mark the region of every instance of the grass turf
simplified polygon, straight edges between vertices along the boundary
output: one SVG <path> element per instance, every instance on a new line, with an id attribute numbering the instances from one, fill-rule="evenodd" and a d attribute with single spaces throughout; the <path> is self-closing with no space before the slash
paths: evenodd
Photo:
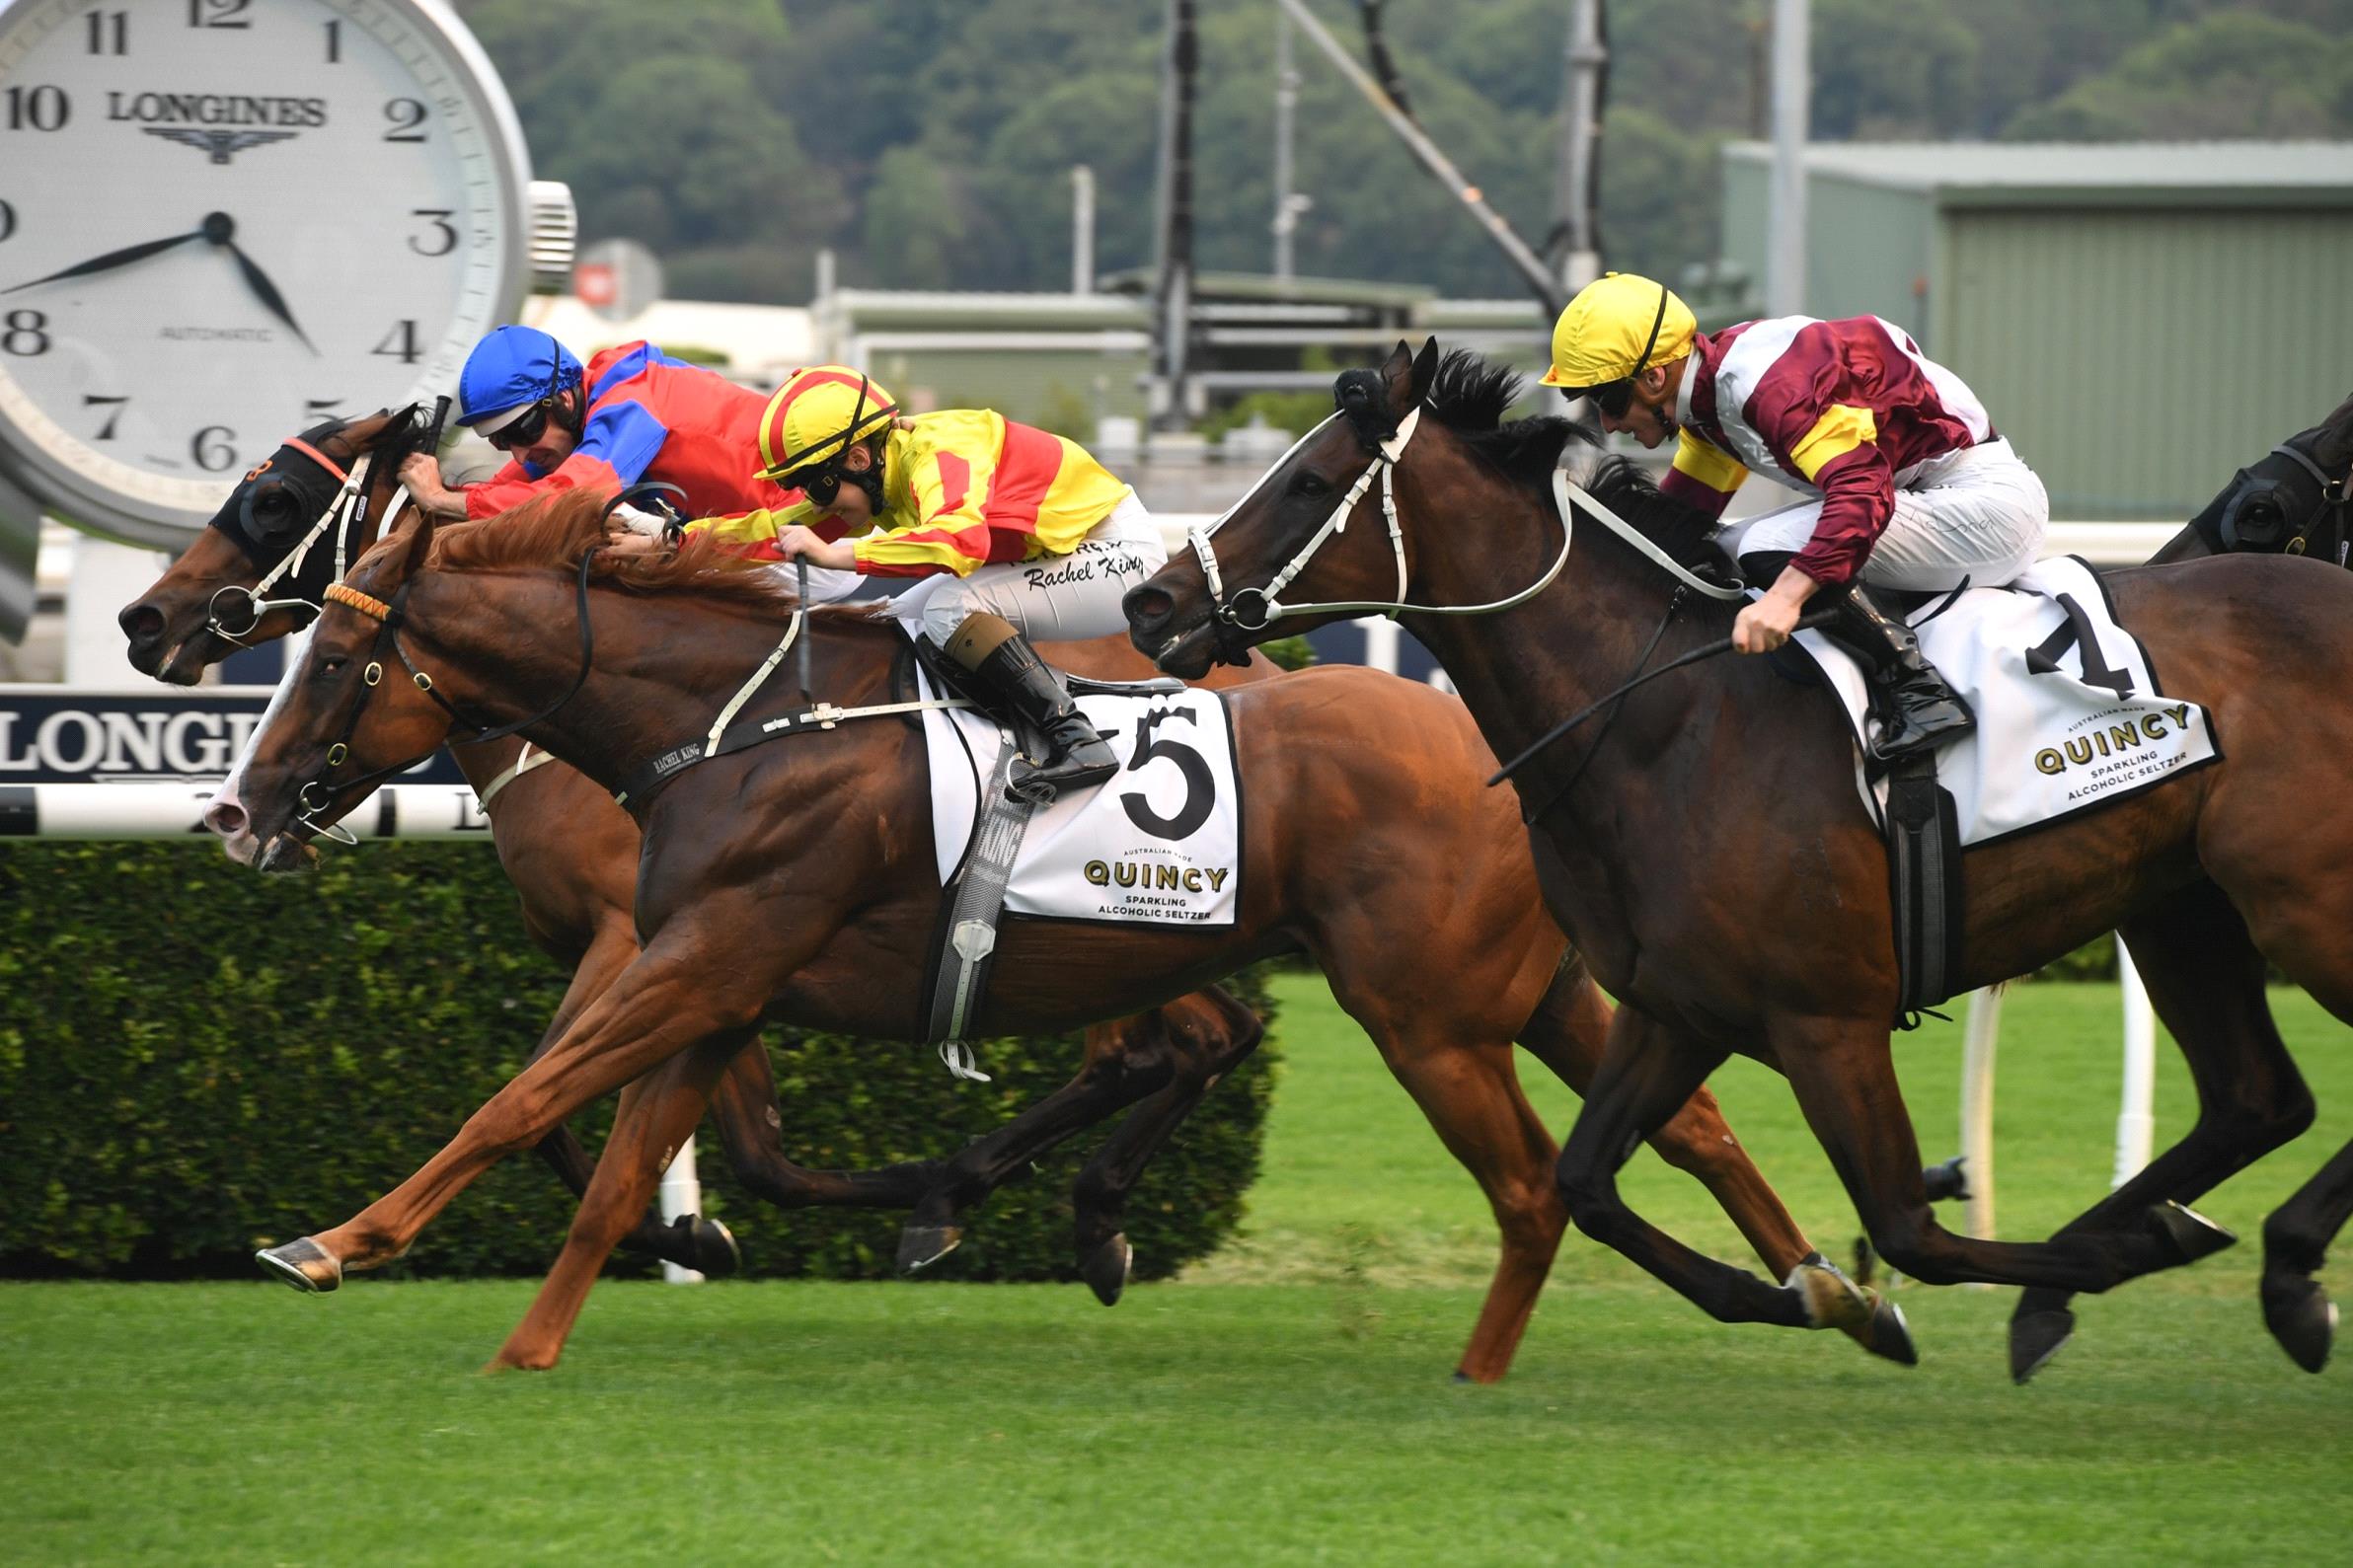
<path id="1" fill-rule="evenodd" d="M 1076 1287 L 605 1284 L 552 1377 L 473 1377 L 530 1298 L 528 1283 L 358 1285 L 321 1303 L 266 1285 L 0 1287 L 0 1560 L 44 1561 L 553 1561 L 1473 1563 L 1542 1559 L 1753 1561 L 1827 1550 L 1935 1562 L 2341 1561 L 2353 1532 L 2353 1410 L 2342 1365 L 2316 1380 L 2295 1370 L 2262 1331 L 2253 1293 L 2258 1219 L 2353 1133 L 2353 1077 L 2335 1027 L 2298 995 L 2275 1000 L 2323 1108 L 2318 1128 L 2200 1205 L 2250 1244 L 2082 1306 L 2080 1338 L 2026 1390 L 2003 1376 L 2004 1292 L 1902 1290 L 1926 1362 L 1911 1372 L 1869 1360 L 1841 1337 L 1718 1326 L 1573 1234 L 1509 1381 L 1481 1390 L 1447 1383 L 1493 1255 L 1483 1204 L 1315 980 L 1285 981 L 1284 1071 L 1249 1238 L 1171 1285 L 1139 1288 L 1107 1313 Z M 2045 1232 L 2104 1189 L 2116 1097 L 2116 1006 L 2112 987 L 2038 987 L 2011 994 L 1999 1111 L 2001 1233 Z M 1736 1063 L 1715 1080 L 1734 1124 L 1815 1239 L 1844 1254 L 1855 1223 L 1778 1079 Z M 1950 1148 L 1959 1031 L 1933 1025 L 1897 1048 L 1931 1158 Z M 1627 1176 L 1632 1202 L 1698 1245 L 1739 1258 L 1736 1235 L 1694 1185 L 1643 1154 Z M 2159 1083 L 2160 1144 L 2186 1124 L 2186 1078 L 2168 1055 Z M 1550 1122 L 1566 1127 L 1566 1095 L 1531 1082 Z"/>

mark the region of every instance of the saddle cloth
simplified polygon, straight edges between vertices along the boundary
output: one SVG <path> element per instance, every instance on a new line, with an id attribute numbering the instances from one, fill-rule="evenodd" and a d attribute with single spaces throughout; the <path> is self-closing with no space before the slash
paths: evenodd
<path id="1" fill-rule="evenodd" d="M 1035 810 L 1027 825 L 1002 906 L 1007 914 L 1113 924 L 1227 927 L 1237 921 L 1241 880 L 1242 812 L 1230 715 L 1216 693 L 1188 690 L 1149 696 L 1081 695 L 1078 706 L 1107 738 L 1123 769 L 1109 782 Z M 1006 740 L 1000 724 L 976 709 L 924 711 L 938 868 L 944 888 L 954 878 L 971 843 L 986 782 Z M 918 670 L 923 697 L 939 697 L 928 672 Z"/>
<path id="2" fill-rule="evenodd" d="M 2139 641 L 2120 626 L 2098 578 L 2080 558 L 2044 560 L 2008 588 L 1968 590 L 1952 601 L 1934 600 L 1912 616 L 1925 654 L 1967 701 L 1978 719 L 1976 731 L 1937 753 L 1937 782 L 1953 796 L 1962 846 L 1987 844 L 2117 800 L 2220 758 L 2206 710 L 2163 697 Z M 1840 698 L 1859 741 L 1863 734 L 1867 695 L 1860 668 L 1816 632 L 1797 635 Z M 1866 781 L 1859 762 L 1857 782 L 1875 820 L 1884 828 L 1887 784 Z"/>

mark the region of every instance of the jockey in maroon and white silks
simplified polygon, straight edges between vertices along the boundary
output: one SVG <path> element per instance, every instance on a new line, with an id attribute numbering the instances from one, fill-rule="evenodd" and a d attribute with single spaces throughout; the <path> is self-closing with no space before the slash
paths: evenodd
<path id="1" fill-rule="evenodd" d="M 1614 272 L 1581 290 L 1557 321 L 1546 383 L 1596 406 L 1604 427 L 1655 448 L 1674 434 L 1678 447 L 1663 491 L 1714 518 L 1751 470 L 1763 470 L 1809 498 L 1727 528 L 1722 543 L 1762 594 L 1736 618 L 1732 644 L 1741 652 L 1767 652 L 1785 642 L 1810 598 L 1822 592 L 1836 619 L 1821 629 L 1860 660 L 1882 702 L 1873 753 L 1885 761 L 1929 751 L 1974 726 L 1967 705 L 1921 656 L 1911 630 L 1872 601 L 1869 585 L 1933 591 L 2007 584 L 2034 562 L 2048 523 L 2043 485 L 1998 435 L 1984 408 L 1959 377 L 1926 357 L 1903 331 L 1874 316 L 1830 322 L 1795 316 L 1749 323 L 1703 336 L 1690 309 L 1657 281 Z"/>
<path id="2" fill-rule="evenodd" d="M 1679 449 L 1661 489 L 1714 517 L 1751 469 L 1759 469 L 1819 498 L 1745 521 L 1731 549 L 1734 557 L 1793 551 L 1789 564 L 1818 583 L 1836 586 L 1857 576 L 1906 589 L 1947 589 L 1965 576 L 1981 587 L 2005 584 L 2033 563 L 2048 520 L 2042 485 L 1996 433 L 1984 407 L 1958 376 L 1923 355 L 1908 335 L 1876 316 L 1830 322 L 1792 316 L 1738 325 L 1713 335 L 1698 335 L 1676 400 Z"/>

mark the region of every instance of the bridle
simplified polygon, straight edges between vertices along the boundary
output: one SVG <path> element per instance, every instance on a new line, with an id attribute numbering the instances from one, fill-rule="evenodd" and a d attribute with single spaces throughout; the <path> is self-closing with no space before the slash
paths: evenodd
<path id="1" fill-rule="evenodd" d="M 1254 635 L 1283 618 L 1344 614 L 1478 616 L 1501 613 L 1528 601 L 1551 585 L 1567 563 L 1571 535 L 1563 513 L 1563 543 L 1559 554 L 1537 580 L 1514 594 L 1483 604 L 1461 607 L 1407 603 L 1408 567 L 1394 493 L 1395 470 L 1419 426 L 1424 410 L 1416 404 L 1386 438 L 1368 441 L 1374 456 L 1319 529 L 1263 586 L 1244 586 L 1228 594 L 1211 537 L 1254 497 L 1299 451 L 1347 411 L 1335 411 L 1298 441 L 1229 509 L 1208 525 L 1188 531 L 1188 542 L 1203 571 L 1215 621 L 1221 628 Z M 1306 568 L 1327 542 L 1344 532 L 1351 514 L 1378 478 L 1382 508 L 1396 564 L 1397 595 L 1393 601 L 1339 601 L 1283 606 L 1276 597 Z"/>
<path id="2" fill-rule="evenodd" d="M 575 580 L 575 603 L 580 644 L 578 672 L 563 694 L 541 710 L 509 723 L 490 726 L 470 718 L 440 693 L 430 675 L 418 667 L 399 640 L 399 631 L 407 620 L 405 605 L 415 579 L 403 583 L 389 603 L 339 581 L 323 594 L 326 601 L 342 604 L 377 622 L 380 626 L 361 673 L 362 687 L 338 736 L 326 752 L 321 768 L 297 790 L 294 826 L 343 843 L 355 842 L 351 835 L 319 820 L 341 795 L 405 772 L 429 758 L 435 749 L 333 784 L 327 777 L 348 760 L 351 740 L 368 706 L 368 700 L 384 678 L 388 654 L 399 659 L 415 686 L 443 709 L 454 725 L 474 732 L 452 739 L 452 744 L 480 744 L 516 734 L 553 716 L 578 693 L 590 672 L 593 656 L 593 629 L 589 614 L 588 583 L 596 549 L 582 554 Z"/>
<path id="3" fill-rule="evenodd" d="M 2317 485 L 2317 500 L 2299 529 L 2279 548 L 2282 555 L 2308 555 L 2322 517 L 2331 519 L 2325 543 L 2334 549 L 2325 557 L 2342 568 L 2353 552 L 2353 532 L 2348 531 L 2353 519 L 2353 470 L 2333 482 L 2311 456 L 2289 443 L 2272 447 L 2270 456 L 2288 459 Z M 2241 470 L 2239 484 L 2223 510 L 2218 530 L 2226 550 L 2262 549 L 2262 542 L 2242 535 L 2238 522 L 2247 501 L 2260 493 L 2274 493 L 2259 488 L 2257 475 Z"/>
<path id="4" fill-rule="evenodd" d="M 251 588 L 231 583 L 215 591 L 207 605 L 205 631 L 240 648 L 254 645 L 245 640 L 268 612 L 282 609 L 309 612 L 315 619 L 324 605 L 298 595 L 273 600 L 263 596 L 283 578 L 298 579 L 316 545 L 332 530 L 336 539 L 328 582 L 339 583 L 359 552 L 360 536 L 368 521 L 370 482 L 379 455 L 436 450 L 450 401 L 441 398 L 422 440 L 394 438 L 362 454 L 348 471 L 302 437 L 289 438 L 280 447 L 302 455 L 340 485 L 310 527 Z M 255 516 L 255 496 L 249 490 L 240 507 L 243 535 L 231 534 L 243 549 L 264 541 L 264 531 Z M 396 518 L 408 498 L 405 485 L 395 488 L 383 515 Z M 223 610 L 243 615 L 233 629 Z M 246 477 L 250 483 L 263 471 L 259 468 Z"/>

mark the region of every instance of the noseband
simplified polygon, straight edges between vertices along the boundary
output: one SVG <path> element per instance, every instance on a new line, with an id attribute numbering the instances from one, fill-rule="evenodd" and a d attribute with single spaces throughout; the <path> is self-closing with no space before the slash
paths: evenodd
<path id="1" fill-rule="evenodd" d="M 507 724 L 490 727 L 469 718 L 441 694 L 428 673 L 418 668 L 399 639 L 399 630 L 406 623 L 405 603 L 415 581 L 404 582 L 389 604 L 340 581 L 324 591 L 326 601 L 342 604 L 378 622 L 379 630 L 362 673 L 363 688 L 337 739 L 327 750 L 322 766 L 298 790 L 294 826 L 351 843 L 354 839 L 318 820 L 341 794 L 408 771 L 433 755 L 431 751 L 334 784 L 327 777 L 349 758 L 349 745 L 373 692 L 383 681 L 387 653 L 399 659 L 415 685 L 444 710 L 453 724 L 475 732 L 455 739 L 454 744 L 479 744 L 510 736 L 553 716 L 582 689 L 593 662 L 593 632 L 588 603 L 588 582 L 595 549 L 582 555 L 574 583 L 580 646 L 578 672 L 566 691 L 544 709 Z"/>

